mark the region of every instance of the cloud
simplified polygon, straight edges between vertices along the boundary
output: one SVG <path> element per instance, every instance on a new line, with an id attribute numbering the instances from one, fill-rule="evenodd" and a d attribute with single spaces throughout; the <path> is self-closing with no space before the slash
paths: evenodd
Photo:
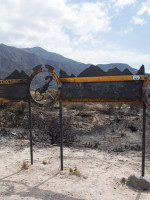
<path id="1" fill-rule="evenodd" d="M 146 22 L 147 21 L 137 16 L 133 16 L 131 20 L 130 21 L 130 22 L 135 24 L 136 25 L 144 25 Z"/>
<path id="2" fill-rule="evenodd" d="M 134 28 L 133 30 L 133 27 L 130 27 L 130 28 L 120 31 L 119 33 L 124 35 L 129 33 L 133 32 Z"/>
<path id="3" fill-rule="evenodd" d="M 137 15 L 140 15 L 138 16 L 145 14 L 145 13 L 149 15 L 150 15 L 150 0 L 147 1 L 142 3 L 142 7 L 140 9 L 137 13 Z"/>
<path id="4" fill-rule="evenodd" d="M 147 23 L 147 22 L 143 17 L 145 16 L 141 16 L 145 14 L 145 13 L 149 15 L 150 15 L 150 0 L 145 1 L 147 2 L 142 2 L 140 6 L 140 10 L 139 8 L 137 12 L 135 17 L 134 15 L 131 20 L 130 21 L 130 22 L 135 24 L 138 25 L 143 25 Z"/>
<path id="5" fill-rule="evenodd" d="M 57 0 L 53 1 L 45 0 L 42 1 L 38 0 L 34 0 L 30 1 L 26 0 L 12 0 L 14 1 L 9 0 L 3 1 L 1 0 L 0 11 L 1 21 L 7 23 L 12 23 L 14 27 L 17 28 L 16 25 L 20 25 L 19 29 L 25 26 L 32 28 L 38 28 L 42 27 L 43 28 L 51 25 L 52 24 L 63 27 L 66 27 L 74 32 L 74 34 L 83 34 L 81 33 L 104 31 L 110 30 L 110 19 L 107 15 L 107 11 L 105 7 L 104 7 L 102 3 L 81 3 L 80 6 L 77 4 L 73 5 L 67 4 L 65 0 Z M 12 15 L 8 15 L 9 12 Z M 19 30 L 16 28 L 16 32 Z"/>
<path id="6" fill-rule="evenodd" d="M 45 0 L 31 0 L 33 1 L 25 0 L 0 0 L 0 42 L 7 44 L 12 45 L 19 47 L 25 47 L 40 46 L 47 49 L 51 49 L 60 53 L 64 52 L 64 48 L 68 49 L 73 48 L 74 45 L 80 45 L 88 41 L 92 44 L 95 42 L 94 35 L 102 32 L 106 32 L 111 30 L 111 19 L 108 15 L 108 11 L 104 4 L 98 2 L 94 3 L 90 2 L 84 2 L 72 4 L 68 4 L 66 0 L 57 0 L 53 1 Z"/>
<path id="7" fill-rule="evenodd" d="M 112 0 L 112 3 L 114 3 L 114 6 L 122 8 L 126 6 L 128 6 L 136 2 L 136 0 Z"/>
<path id="8" fill-rule="evenodd" d="M 131 23 L 129 29 L 124 23 L 126 19 L 124 17 L 122 22 L 122 12 L 120 15 L 116 14 L 116 10 L 134 4 L 137 0 L 127 0 L 93 1 L 80 1 L 56 0 L 52 1 L 46 0 L 0 0 L 0 43 L 4 43 L 8 45 L 19 47 L 30 47 L 39 46 L 46 49 L 46 50 L 55 52 L 76 60 L 88 63 L 95 63 L 124 62 L 134 65 L 140 63 L 144 60 L 144 62 L 149 62 L 149 55 L 144 55 L 136 52 L 128 51 L 116 46 L 116 35 L 114 36 L 116 29 L 119 33 L 118 27 L 120 27 L 124 30 L 119 32 L 126 35 L 134 30 L 131 26 Z M 135 24 L 140 24 L 142 25 L 147 22 L 140 16 L 147 11 L 139 11 L 136 16 L 132 18 L 131 22 Z M 145 4 L 141 4 L 141 6 L 145 6 Z M 121 27 L 119 24 L 121 21 Z M 117 34 L 118 38 L 119 34 Z"/>
<path id="9" fill-rule="evenodd" d="M 83 3 L 85 4 L 81 4 L 81 7 L 77 9 L 73 10 L 73 15 L 77 17 L 73 18 L 75 19 L 75 25 L 73 29 L 74 33 L 78 34 L 82 33 L 83 34 L 93 32 L 93 33 L 98 32 L 103 32 L 111 30 L 110 24 L 111 18 L 107 16 L 107 11 L 103 4 L 101 3 Z"/>
<path id="10" fill-rule="evenodd" d="M 146 68 L 146 72 L 148 72 L 150 73 L 149 65 L 150 61 L 150 54 L 143 54 L 135 50 L 131 50 L 117 47 L 112 47 L 114 48 L 106 49 L 97 49 L 97 51 L 93 51 L 88 49 L 83 51 L 81 49 L 78 51 L 74 51 L 74 59 L 75 59 L 81 62 L 87 63 L 91 63 L 91 60 L 94 60 L 93 64 L 99 64 L 118 63 L 126 63 L 135 68 L 139 69 L 142 64 L 144 64 Z"/>

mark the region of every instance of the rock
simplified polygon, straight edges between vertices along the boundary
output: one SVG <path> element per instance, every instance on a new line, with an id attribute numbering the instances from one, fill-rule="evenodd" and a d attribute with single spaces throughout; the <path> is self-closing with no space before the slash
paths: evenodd
<path id="1" fill-rule="evenodd" d="M 126 184 L 129 186 L 139 190 L 150 190 L 150 181 L 141 176 L 132 175 L 130 176 L 129 177 Z"/>
<path id="2" fill-rule="evenodd" d="M 11 131 L 12 136 L 13 135 L 16 135 L 16 132 L 15 131 Z"/>
<path id="3" fill-rule="evenodd" d="M 60 171 L 60 175 L 65 175 L 65 172 L 64 171 Z"/>
<path id="4" fill-rule="evenodd" d="M 43 165 L 47 165 L 49 163 L 45 160 L 43 160 Z"/>
<path id="5" fill-rule="evenodd" d="M 84 175 L 83 174 L 83 178 L 86 179 L 89 177 Z"/>

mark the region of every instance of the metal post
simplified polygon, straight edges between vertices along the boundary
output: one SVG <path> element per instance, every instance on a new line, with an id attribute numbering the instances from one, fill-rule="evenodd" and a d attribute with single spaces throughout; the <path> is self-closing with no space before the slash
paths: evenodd
<path id="1" fill-rule="evenodd" d="M 60 158 L 61 166 L 61 170 L 63 170 L 63 129 L 62 116 L 62 104 L 60 101 Z"/>
<path id="2" fill-rule="evenodd" d="M 143 126 L 142 141 L 142 175 L 144 178 L 145 170 L 145 137 L 146 133 L 145 135 L 146 131 L 146 106 L 143 102 Z"/>
<path id="3" fill-rule="evenodd" d="M 31 103 L 29 99 L 28 103 L 29 109 L 29 122 L 30 136 L 30 151 L 31 161 L 31 165 L 33 165 L 33 149 L 32 136 L 32 118 L 31 107 Z"/>

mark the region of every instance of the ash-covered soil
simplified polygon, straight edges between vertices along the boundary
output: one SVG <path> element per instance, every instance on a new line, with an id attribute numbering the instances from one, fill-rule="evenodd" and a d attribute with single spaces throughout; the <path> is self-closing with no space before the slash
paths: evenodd
<path id="1" fill-rule="evenodd" d="M 134 104 L 104 104 L 96 103 L 98 104 L 90 103 L 86 104 L 82 103 L 77 103 L 73 104 L 63 104 L 63 141 L 66 146 L 83 147 L 96 148 L 94 149 L 113 151 L 118 152 L 122 152 L 131 150 L 140 151 L 142 150 L 142 105 Z M 32 116 L 33 138 L 33 142 L 43 145 L 56 144 L 60 144 L 60 127 L 59 108 L 59 104 L 56 104 L 54 108 L 50 109 L 45 107 L 41 108 L 34 106 L 32 108 Z M 22 102 L 21 103 L 8 105 L 1 108 L 0 117 L 1 117 L 0 128 L 0 132 L 1 136 L 6 136 L 13 137 L 21 139 L 29 139 L 29 127 L 28 108 L 26 103 Z M 146 151 L 148 156 L 150 153 L 150 140 L 149 131 L 150 123 L 149 121 L 150 117 L 150 113 L 147 109 L 146 120 Z"/>

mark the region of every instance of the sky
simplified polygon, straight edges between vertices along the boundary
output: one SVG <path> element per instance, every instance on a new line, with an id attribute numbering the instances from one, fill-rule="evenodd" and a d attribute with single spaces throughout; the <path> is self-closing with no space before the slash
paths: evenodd
<path id="1" fill-rule="evenodd" d="M 99 64 L 118 63 L 124 63 L 128 64 L 132 67 L 139 69 L 142 64 L 144 64 L 146 71 L 150 73 L 150 0 L 0 0 L 0 42 L 7 45 L 21 48 L 38 46 L 52 52 L 58 53 L 68 58 L 85 63 Z"/>

